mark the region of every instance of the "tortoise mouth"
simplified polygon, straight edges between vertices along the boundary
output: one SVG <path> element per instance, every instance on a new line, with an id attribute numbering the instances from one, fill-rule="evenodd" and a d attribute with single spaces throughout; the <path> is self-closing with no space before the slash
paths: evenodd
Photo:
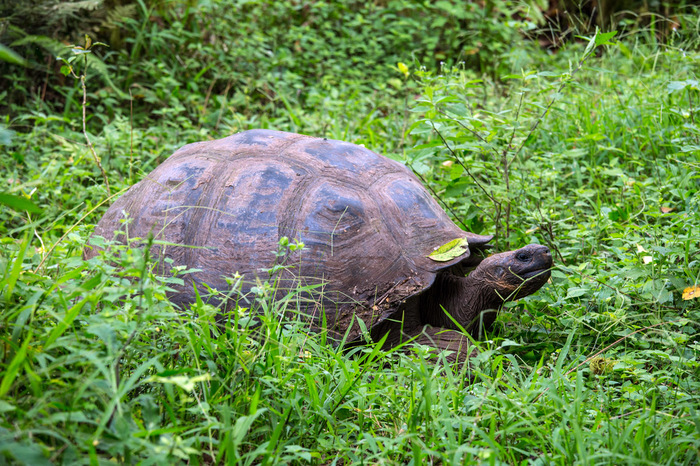
<path id="1" fill-rule="evenodd" d="M 544 268 L 539 268 L 528 271 L 518 275 L 525 279 L 529 279 L 537 277 L 542 276 L 545 280 L 549 278 L 550 274 L 550 267 L 542 267 Z"/>
<path id="2" fill-rule="evenodd" d="M 532 269 L 517 276 L 522 280 L 518 286 L 516 299 L 518 299 L 531 294 L 538 290 L 548 281 L 551 274 L 551 268 L 548 267 Z"/>

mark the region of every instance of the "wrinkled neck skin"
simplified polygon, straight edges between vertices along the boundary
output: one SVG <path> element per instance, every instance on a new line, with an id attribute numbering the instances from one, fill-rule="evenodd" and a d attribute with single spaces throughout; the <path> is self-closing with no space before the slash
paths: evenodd
<path id="1" fill-rule="evenodd" d="M 424 324 L 458 330 L 459 328 L 453 320 L 454 318 L 468 333 L 475 334 L 481 323 L 488 329 L 496 318 L 496 312 L 485 313 L 481 318 L 480 313 L 485 310 L 497 310 L 504 301 L 489 283 L 480 276 L 478 268 L 466 277 L 460 277 L 448 272 L 438 274 L 432 287 L 420 297 L 420 308 L 421 320 Z"/>

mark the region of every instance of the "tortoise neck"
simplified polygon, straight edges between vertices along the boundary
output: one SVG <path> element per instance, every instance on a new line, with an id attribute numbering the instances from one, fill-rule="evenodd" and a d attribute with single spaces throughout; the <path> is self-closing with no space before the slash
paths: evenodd
<path id="1" fill-rule="evenodd" d="M 445 272 L 438 274 L 432 287 L 422 298 L 420 304 L 421 320 L 425 323 L 438 327 L 454 329 L 459 328 L 455 321 L 470 333 L 474 335 L 481 324 L 488 329 L 495 319 L 496 312 L 486 313 L 480 320 L 480 312 L 489 309 L 497 310 L 503 301 L 494 290 L 483 280 L 479 277 L 478 269 L 466 277 L 457 276 L 449 272 Z"/>

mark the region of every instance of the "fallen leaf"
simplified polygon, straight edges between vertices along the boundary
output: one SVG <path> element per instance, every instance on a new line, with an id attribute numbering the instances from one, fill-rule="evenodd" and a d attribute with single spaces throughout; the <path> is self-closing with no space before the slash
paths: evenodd
<path id="1" fill-rule="evenodd" d="M 692 287 L 684 288 L 682 296 L 683 300 L 688 300 L 700 297 L 700 286 L 690 286 Z"/>
<path id="2" fill-rule="evenodd" d="M 467 238 L 457 238 L 434 250 L 428 257 L 437 262 L 446 262 L 460 256 L 468 251 L 468 243 Z"/>
<path id="3" fill-rule="evenodd" d="M 592 359 L 589 363 L 589 367 L 591 372 L 596 375 L 600 375 L 609 372 L 611 372 L 614 366 L 617 361 L 612 359 L 601 357 L 597 357 Z"/>

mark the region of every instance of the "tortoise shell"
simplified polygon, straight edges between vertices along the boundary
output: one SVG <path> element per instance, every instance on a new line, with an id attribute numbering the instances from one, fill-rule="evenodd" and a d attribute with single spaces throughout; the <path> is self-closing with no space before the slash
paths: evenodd
<path id="1" fill-rule="evenodd" d="M 109 238 L 124 227 L 121 220 L 127 216 L 131 219 L 126 228 L 130 238 L 145 238 L 152 232 L 156 239 L 170 244 L 153 248 L 165 275 L 172 266 L 183 265 L 199 271 L 184 276 L 188 282 L 169 297 L 176 304 L 185 305 L 195 300 L 194 283 L 201 294 L 205 284 L 223 293 L 230 287 L 225 279 L 238 273 L 244 276 L 243 296 L 260 280 L 269 279 L 268 270 L 283 260 L 285 267 L 280 276 L 282 288 L 311 285 L 316 287 L 306 297 L 304 312 L 319 319 L 323 312 L 328 329 L 341 334 L 346 332 L 354 317 L 362 320 L 368 328 L 387 318 L 405 299 L 430 287 L 437 273 L 458 264 L 477 265 L 479 258 L 468 250 L 448 262 L 437 262 L 428 257 L 433 250 L 456 238 L 467 238 L 472 251 L 483 248 L 492 237 L 472 234 L 457 228 L 410 170 L 403 165 L 352 143 L 268 130 L 250 130 L 217 140 L 186 145 L 120 197 L 100 220 L 93 234 Z M 277 254 L 279 239 L 284 236 L 304 243 L 305 248 L 282 257 Z M 352 326 L 348 339 L 359 336 L 359 326 Z M 86 258 L 96 255 L 98 251 L 86 249 Z M 231 299 L 223 306 L 231 307 Z"/>

